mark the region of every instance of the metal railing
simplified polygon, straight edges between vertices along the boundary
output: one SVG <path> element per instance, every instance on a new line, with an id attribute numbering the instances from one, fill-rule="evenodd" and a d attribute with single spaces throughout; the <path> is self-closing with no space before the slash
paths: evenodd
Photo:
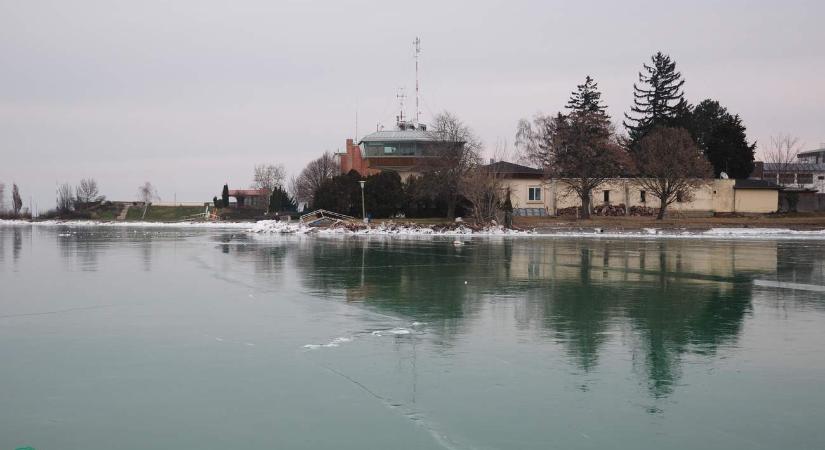
<path id="1" fill-rule="evenodd" d="M 299 221 L 301 224 L 310 226 L 322 220 L 330 220 L 334 222 L 340 222 L 344 221 L 349 222 L 357 222 L 359 219 L 346 215 L 322 209 L 319 209 L 300 216 Z"/>

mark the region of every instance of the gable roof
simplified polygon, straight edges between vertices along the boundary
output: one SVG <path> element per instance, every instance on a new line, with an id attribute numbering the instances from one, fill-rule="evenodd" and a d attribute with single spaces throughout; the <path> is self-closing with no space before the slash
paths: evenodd
<path id="1" fill-rule="evenodd" d="M 542 170 L 506 161 L 497 161 L 485 166 L 484 167 L 498 174 L 505 175 L 517 174 L 526 175 L 542 176 L 543 172 Z"/>

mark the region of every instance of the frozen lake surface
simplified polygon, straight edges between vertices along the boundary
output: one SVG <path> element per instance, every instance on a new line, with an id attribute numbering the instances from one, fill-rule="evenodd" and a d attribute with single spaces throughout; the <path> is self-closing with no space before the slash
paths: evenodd
<path id="1" fill-rule="evenodd" d="M 719 236 L 685 239 L 554 237 L 460 237 L 421 237 L 253 234 L 231 229 L 29 226 L 0 226 L 0 450 L 29 446 L 38 449 L 548 449 L 809 449 L 825 447 L 825 257 L 825 240 L 755 235 L 756 240 Z"/>

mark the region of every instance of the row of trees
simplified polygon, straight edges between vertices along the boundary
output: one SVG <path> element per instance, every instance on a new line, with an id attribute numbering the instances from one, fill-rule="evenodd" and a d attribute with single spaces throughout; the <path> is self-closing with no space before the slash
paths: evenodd
<path id="1" fill-rule="evenodd" d="M 13 217 L 16 217 L 20 215 L 23 206 L 23 202 L 20 194 L 18 186 L 16 183 L 12 183 L 11 199 L 12 213 Z M 6 211 L 5 196 L 6 185 L 0 181 L 0 215 L 4 215 Z"/>
<path id="2" fill-rule="evenodd" d="M 668 206 L 677 200 L 690 200 L 694 190 L 708 178 L 726 172 L 730 177 L 741 178 L 748 177 L 753 169 L 755 143 L 748 143 L 741 119 L 713 100 L 705 100 L 695 107 L 685 101 L 683 87 L 685 82 L 670 57 L 660 52 L 652 56 L 650 65 L 644 64 L 634 88 L 634 104 L 622 123 L 628 134 L 620 135 L 612 124 L 595 81 L 589 75 L 571 96 L 565 111 L 550 115 L 538 115 L 531 121 L 521 120 L 515 138 L 526 160 L 543 169 L 548 177 L 558 179 L 581 200 L 581 217 L 589 218 L 592 192 L 613 177 L 634 177 L 638 185 L 660 200 L 659 219 L 663 217 Z"/>

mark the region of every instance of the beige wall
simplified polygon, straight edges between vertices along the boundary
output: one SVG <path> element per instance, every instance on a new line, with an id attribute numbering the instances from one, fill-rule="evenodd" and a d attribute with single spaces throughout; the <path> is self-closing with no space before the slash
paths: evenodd
<path id="1" fill-rule="evenodd" d="M 765 213 L 776 212 L 778 205 L 778 191 L 774 190 L 753 189 L 735 190 L 735 199 L 736 211 L 741 212 Z"/>
<path id="2" fill-rule="evenodd" d="M 548 200 L 551 196 L 548 183 L 540 179 L 505 179 L 505 188 L 509 185 L 511 192 L 511 202 L 514 208 L 547 208 L 548 204 Z M 529 201 L 529 188 L 536 187 L 541 188 L 541 200 L 537 201 Z M 548 213 L 550 212 L 549 208 Z"/>
<path id="3" fill-rule="evenodd" d="M 778 203 L 778 192 L 774 190 L 734 190 L 735 180 L 712 180 L 694 191 L 694 198 L 688 202 L 673 202 L 667 209 L 672 212 L 767 213 L 776 211 Z M 566 184 L 557 180 L 545 180 L 505 179 L 503 185 L 511 188 L 511 199 L 514 208 L 530 208 L 545 207 L 549 214 L 554 214 L 556 210 L 581 205 L 577 195 L 569 190 Z M 659 208 L 661 202 L 647 191 L 645 202 L 641 202 L 641 188 L 630 179 L 615 179 L 605 183 L 593 192 L 592 205 L 596 206 L 604 203 L 604 191 L 609 189 L 609 203 L 614 205 L 623 204 L 629 207 L 640 206 Z M 542 200 L 538 202 L 528 202 L 528 187 L 542 187 Z"/>

